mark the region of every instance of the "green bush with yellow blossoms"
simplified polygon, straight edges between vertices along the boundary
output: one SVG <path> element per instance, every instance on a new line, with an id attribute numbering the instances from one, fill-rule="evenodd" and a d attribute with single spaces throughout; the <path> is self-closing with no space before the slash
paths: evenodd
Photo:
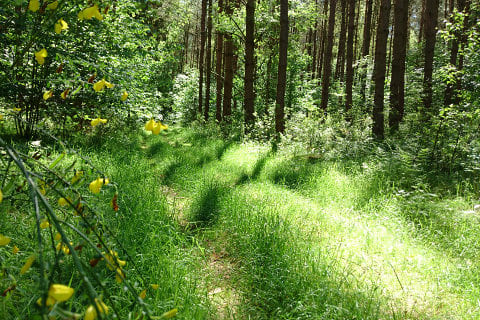
<path id="1" fill-rule="evenodd" d="M 12 210 L 20 203 L 22 208 L 30 207 L 31 212 L 16 212 L 0 222 L 0 286 L 4 313 L 14 318 L 29 317 L 41 319 L 82 319 L 89 320 L 113 316 L 119 319 L 130 318 L 166 319 L 175 316 L 177 309 L 170 310 L 159 316 L 153 315 L 145 301 L 150 291 L 158 290 L 158 285 L 147 281 L 139 274 L 129 271 L 129 266 L 136 264 L 102 218 L 106 210 L 119 211 L 117 185 L 89 161 L 50 133 L 101 131 L 111 121 L 121 121 L 132 115 L 129 92 L 125 84 L 134 82 L 126 80 L 117 82 L 110 78 L 122 79 L 119 74 L 112 71 L 105 59 L 108 49 L 102 43 L 120 19 L 114 12 L 128 9 L 129 3 L 120 1 L 110 4 L 105 2 L 20 0 L 12 1 L 0 0 L 0 38 L 2 45 L 0 55 L 0 116 L 2 131 L 16 130 L 17 135 L 29 138 L 40 136 L 50 138 L 54 147 L 44 147 L 33 140 L 29 149 L 0 138 L 1 167 L 0 204 Z M 112 299 L 112 287 L 125 292 L 130 305 L 127 316 L 117 300 Z M 20 234 L 13 223 L 17 219 L 31 224 L 32 234 Z M 156 134 L 169 127 L 151 119 L 144 128 Z M 16 300 L 21 297 L 27 303 L 21 307 Z M 145 115 L 145 110 L 134 110 Z"/>

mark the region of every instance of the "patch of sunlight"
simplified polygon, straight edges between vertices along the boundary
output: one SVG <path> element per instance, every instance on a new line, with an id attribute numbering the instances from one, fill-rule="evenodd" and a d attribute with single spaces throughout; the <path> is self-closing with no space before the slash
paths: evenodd
<path id="1" fill-rule="evenodd" d="M 361 282 L 377 285 L 381 294 L 393 309 L 384 311 L 410 318 L 419 318 L 451 317 L 464 319 L 475 318 L 479 308 L 461 294 L 463 289 L 455 286 L 455 277 L 462 277 L 458 267 L 463 261 L 446 255 L 440 251 L 425 245 L 409 236 L 410 225 L 390 212 L 378 212 L 370 215 L 345 208 L 334 201 L 325 206 L 319 205 L 328 203 L 324 201 L 318 202 L 297 192 L 266 182 L 247 184 L 236 191 L 248 201 L 261 201 L 264 205 L 275 207 L 285 219 L 289 219 L 303 231 L 305 244 L 327 253 L 332 264 L 336 264 L 339 271 L 344 270 L 356 277 L 358 286 L 362 286 Z M 339 178 L 339 174 L 331 172 L 332 178 L 327 180 L 342 183 L 349 183 L 347 177 Z M 395 208 L 395 199 L 390 199 L 385 203 L 385 208 Z"/>

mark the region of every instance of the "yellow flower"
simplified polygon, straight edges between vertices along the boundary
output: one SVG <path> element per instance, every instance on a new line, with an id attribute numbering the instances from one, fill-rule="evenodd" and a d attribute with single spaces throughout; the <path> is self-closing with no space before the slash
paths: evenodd
<path id="1" fill-rule="evenodd" d="M 52 284 L 48 292 L 48 296 L 56 301 L 61 302 L 65 301 L 69 299 L 70 299 L 74 292 L 74 289 L 70 287 L 60 284 Z"/>
<path id="2" fill-rule="evenodd" d="M 56 301 L 52 297 L 48 296 L 46 302 L 46 306 L 52 306 Z M 37 305 L 42 306 L 42 302 L 43 302 L 42 298 L 40 298 L 36 301 Z"/>
<path id="3" fill-rule="evenodd" d="M 5 246 L 9 244 L 11 240 L 11 238 L 3 235 L 1 233 L 0 235 L 0 246 Z"/>
<path id="4" fill-rule="evenodd" d="M 98 20 L 103 20 L 103 16 L 100 13 L 97 5 L 94 5 L 94 6 L 87 8 L 83 10 L 78 14 L 78 18 L 81 20 L 85 19 L 88 20 L 92 19 L 94 17 Z"/>
<path id="5" fill-rule="evenodd" d="M 97 178 L 97 179 L 91 182 L 89 186 L 89 188 L 91 192 L 96 194 L 100 192 L 100 190 L 103 185 L 107 185 L 109 182 L 108 178 L 102 179 L 104 178 Z"/>
<path id="6" fill-rule="evenodd" d="M 34 262 L 36 258 L 36 256 L 35 255 L 31 255 L 26 261 L 23 267 L 21 268 L 20 273 L 22 275 L 26 273 L 30 268 Z"/>
<path id="7" fill-rule="evenodd" d="M 105 79 L 101 79 L 103 80 L 98 81 L 93 85 L 93 89 L 97 92 L 99 92 L 103 90 L 105 86 L 106 82 Z"/>
<path id="8" fill-rule="evenodd" d="M 68 29 L 68 25 L 63 19 L 59 19 L 56 24 L 55 23 L 54 29 L 57 34 L 60 34 L 62 30 L 64 30 Z"/>
<path id="9" fill-rule="evenodd" d="M 66 206 L 73 201 L 72 200 L 71 198 L 67 196 L 66 198 L 59 198 L 58 203 L 59 206 L 64 207 L 62 206 Z"/>
<path id="10" fill-rule="evenodd" d="M 85 313 L 84 320 L 95 320 L 97 317 L 97 313 L 95 307 L 92 305 L 90 305 L 87 309 Z M 107 306 L 101 301 L 100 301 L 97 299 L 95 299 L 95 303 L 100 313 L 103 313 L 108 314 L 109 311 Z"/>
<path id="11" fill-rule="evenodd" d="M 101 123 L 105 124 L 107 123 L 107 119 L 97 118 L 91 121 L 92 128 L 93 127 L 94 127 Z"/>
<path id="12" fill-rule="evenodd" d="M 124 91 L 121 97 L 121 101 L 125 101 L 127 99 L 128 95 L 129 94 L 125 91 Z"/>
<path id="13" fill-rule="evenodd" d="M 38 11 L 40 7 L 40 3 L 39 0 L 30 0 L 28 7 L 28 9 L 33 12 L 34 12 Z"/>
<path id="14" fill-rule="evenodd" d="M 53 96 L 53 92 L 54 91 L 50 90 L 45 92 L 44 91 L 43 98 L 45 101 L 52 97 Z"/>
<path id="15" fill-rule="evenodd" d="M 108 254 L 105 254 L 105 256 L 106 260 L 110 263 L 107 263 L 107 267 L 111 270 L 113 270 L 116 268 L 113 266 L 118 266 L 122 267 L 126 265 L 126 261 L 122 260 L 121 261 L 118 257 L 118 253 L 116 251 L 110 250 Z"/>
<path id="16" fill-rule="evenodd" d="M 91 192 L 96 194 L 100 192 L 101 186 L 102 188 L 103 183 L 100 179 L 96 179 L 90 183 L 89 188 Z"/>
<path id="17" fill-rule="evenodd" d="M 83 175 L 83 171 L 76 171 L 73 177 L 72 176 L 71 184 L 73 184 L 79 180 L 80 180 L 80 179 Z"/>
<path id="18" fill-rule="evenodd" d="M 50 225 L 49 221 L 46 219 L 44 219 L 40 224 L 40 228 L 43 229 L 45 229 L 49 227 Z"/>
<path id="19" fill-rule="evenodd" d="M 153 131 L 155 125 L 155 121 L 152 119 L 151 119 L 146 123 L 145 128 L 145 130 L 149 131 Z"/>
<path id="20" fill-rule="evenodd" d="M 59 241 L 61 240 L 61 234 L 57 232 L 54 237 L 54 240 Z"/>
<path id="21" fill-rule="evenodd" d="M 54 10 L 58 7 L 58 3 L 59 4 L 57 0 L 47 5 L 47 9 L 50 10 Z"/>
<path id="22" fill-rule="evenodd" d="M 3 193 L 0 189 L 0 204 L 3 200 Z M 2 116 L 1 116 L 2 118 L 4 117 Z"/>
<path id="23" fill-rule="evenodd" d="M 113 88 L 115 85 L 106 81 L 105 82 L 105 86 L 108 88 Z"/>
<path id="24" fill-rule="evenodd" d="M 176 308 L 173 309 L 169 311 L 164 313 L 160 318 L 163 319 L 169 319 L 174 317 L 178 313 L 178 309 Z"/>
<path id="25" fill-rule="evenodd" d="M 146 298 L 146 294 L 147 290 L 146 289 L 142 291 L 139 295 L 139 296 L 141 299 L 145 299 Z"/>
<path id="26" fill-rule="evenodd" d="M 67 245 L 61 242 L 59 242 L 56 247 L 57 252 L 58 251 L 62 250 L 64 253 L 66 255 L 70 254 L 70 251 Z M 70 242 L 70 246 L 71 245 L 74 243 Z"/>
<path id="27" fill-rule="evenodd" d="M 161 122 L 157 122 L 159 123 L 155 123 L 155 124 L 152 131 L 153 134 L 157 135 L 163 130 L 168 129 L 168 126 L 163 125 Z"/>
<path id="28" fill-rule="evenodd" d="M 151 284 L 151 288 L 154 290 L 158 290 L 159 286 L 158 284 Z"/>
<path id="29" fill-rule="evenodd" d="M 40 65 L 43 65 L 45 61 L 45 59 L 48 55 L 48 54 L 45 48 L 43 48 L 37 52 L 35 52 L 35 57 L 37 61 Z M 33 1 L 35 0 L 31 0 Z M 37 1 L 38 3 L 38 0 Z"/>
<path id="30" fill-rule="evenodd" d="M 69 88 L 65 89 L 61 94 L 61 98 L 65 100 L 67 97 L 70 90 Z"/>
<path id="31" fill-rule="evenodd" d="M 17 254 L 19 251 L 19 249 L 15 244 L 12 250 L 12 253 L 15 254 Z"/>
<path id="32" fill-rule="evenodd" d="M 11 109 L 16 112 L 19 112 L 23 109 L 19 108 L 15 107 L 16 108 Z"/>
<path id="33" fill-rule="evenodd" d="M 121 268 L 117 268 L 116 271 L 116 281 L 117 283 L 121 283 L 125 278 L 125 274 L 124 272 Z"/>

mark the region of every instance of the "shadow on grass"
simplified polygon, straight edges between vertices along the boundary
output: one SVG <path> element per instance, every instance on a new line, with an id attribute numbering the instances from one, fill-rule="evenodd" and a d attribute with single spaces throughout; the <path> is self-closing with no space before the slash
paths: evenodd
<path id="1" fill-rule="evenodd" d="M 146 152 L 147 157 L 152 158 L 163 153 L 164 153 L 170 148 L 168 144 L 162 141 L 157 141 L 148 148 Z"/>
<path id="2" fill-rule="evenodd" d="M 213 182 L 207 182 L 202 185 L 197 197 L 193 202 L 190 208 L 189 217 L 194 228 L 202 228 L 211 226 L 217 222 L 221 210 L 221 206 L 220 202 L 222 197 L 226 195 L 226 189 Z"/>
<path id="3" fill-rule="evenodd" d="M 241 185 L 246 183 L 250 181 L 254 181 L 257 180 L 265 165 L 268 159 L 272 156 L 272 152 L 270 151 L 263 155 L 256 161 L 250 174 L 244 173 L 240 175 L 240 176 L 235 183 L 237 185 Z"/>
<path id="4" fill-rule="evenodd" d="M 276 165 L 272 171 L 268 173 L 268 179 L 272 182 L 278 185 L 283 185 L 291 189 L 296 189 L 300 188 L 303 184 L 307 182 L 313 171 L 313 165 L 303 160 L 298 160 L 288 159 L 290 160 L 285 160 L 280 163 Z"/>

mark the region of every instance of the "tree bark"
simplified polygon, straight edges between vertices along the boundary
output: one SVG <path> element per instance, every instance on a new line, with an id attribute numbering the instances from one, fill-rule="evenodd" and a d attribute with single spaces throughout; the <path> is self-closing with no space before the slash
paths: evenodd
<path id="1" fill-rule="evenodd" d="M 323 9 L 323 15 L 324 17 L 322 22 L 321 33 L 321 42 L 319 50 L 320 51 L 318 55 L 318 66 L 317 77 L 320 78 L 322 77 L 323 65 L 325 49 L 325 46 L 327 34 L 327 23 L 326 18 L 328 11 L 329 4 L 328 0 L 324 0 Z"/>
<path id="2" fill-rule="evenodd" d="M 432 108 L 433 94 L 432 82 L 433 68 L 434 53 L 436 41 L 437 22 L 438 18 L 439 0 L 426 0 L 425 7 L 424 29 L 425 33 L 425 45 L 424 54 L 425 58 L 424 69 L 424 78 L 423 82 L 424 88 L 423 103 L 425 110 L 429 110 Z"/>
<path id="3" fill-rule="evenodd" d="M 335 71 L 335 78 L 343 82 L 344 78 L 345 58 L 345 50 L 346 36 L 347 24 L 349 20 L 347 17 L 347 0 L 341 0 L 341 21 L 340 36 L 338 46 L 337 59 Z"/>
<path id="4" fill-rule="evenodd" d="M 223 63 L 222 65 L 223 57 L 223 33 L 217 30 L 216 45 L 216 66 L 215 70 L 216 74 L 216 120 L 220 123 L 222 120 L 222 102 L 223 80 Z M 218 0 L 218 11 L 220 14 L 223 10 L 223 0 Z"/>
<path id="5" fill-rule="evenodd" d="M 198 113 L 200 114 L 202 113 L 203 99 L 203 87 L 204 65 L 204 61 L 206 34 L 205 26 L 206 22 L 207 0 L 202 0 L 201 8 L 201 12 L 200 35 L 201 33 L 199 60 L 199 90 Z"/>
<path id="6" fill-rule="evenodd" d="M 366 59 L 370 52 L 371 32 L 372 14 L 373 0 L 366 0 L 365 14 L 363 34 L 362 53 L 362 59 Z M 366 81 L 367 65 L 368 65 L 365 61 L 362 65 L 359 82 L 360 82 L 360 94 L 362 98 L 362 101 L 365 101 Z"/>
<path id="7" fill-rule="evenodd" d="M 389 123 L 390 131 L 394 132 L 398 130 L 399 125 L 403 118 L 404 114 L 404 101 L 405 79 L 406 50 L 407 46 L 408 15 L 409 9 L 409 0 L 394 0 L 394 32 L 393 47 L 392 70 L 390 88 L 390 109 Z"/>
<path id="8" fill-rule="evenodd" d="M 280 0 L 280 30 L 279 53 L 279 58 L 278 71 L 276 100 L 275 115 L 275 125 L 276 133 L 284 133 L 285 129 L 285 110 L 285 98 L 286 82 L 287 60 L 288 38 L 288 0 Z"/>
<path id="9" fill-rule="evenodd" d="M 225 50 L 224 54 L 225 64 L 224 94 L 223 99 L 223 114 L 222 116 L 224 121 L 230 121 L 230 117 L 232 113 L 232 101 L 233 79 L 233 41 L 231 33 L 226 33 L 224 37 L 225 41 Z M 233 5 L 232 0 L 225 0 L 225 11 L 227 15 L 231 16 L 233 12 Z"/>
<path id="10" fill-rule="evenodd" d="M 390 0 L 381 0 L 380 9 L 377 27 L 374 69 L 373 73 L 375 90 L 374 99 L 373 116 L 372 114 L 373 122 L 372 132 L 375 138 L 380 139 L 384 139 L 384 97 L 385 77 L 387 53 L 387 46 L 389 31 L 389 24 L 391 5 Z"/>
<path id="11" fill-rule="evenodd" d="M 207 29 L 207 33 L 206 66 L 206 92 L 205 96 L 204 117 L 204 121 L 208 121 L 209 117 L 210 105 L 211 74 L 212 52 L 212 0 L 208 0 L 208 10 Z"/>
<path id="12" fill-rule="evenodd" d="M 324 58 L 324 64 L 323 68 L 324 70 L 324 74 L 322 80 L 322 90 L 321 107 L 325 113 L 328 105 L 329 93 L 330 79 L 332 68 L 331 62 L 332 58 L 333 40 L 334 36 L 335 18 L 336 4 L 336 0 L 332 0 L 330 3 L 330 10 L 328 28 L 328 35 L 326 48 Z"/>
<path id="13" fill-rule="evenodd" d="M 246 16 L 245 20 L 246 26 L 245 53 L 245 66 L 244 89 L 244 102 L 245 124 L 245 129 L 248 133 L 255 120 L 254 115 L 254 102 L 255 98 L 254 87 L 254 73 L 255 69 L 254 50 L 255 50 L 254 45 L 255 15 L 255 0 L 247 0 L 246 7 Z"/>
<path id="14" fill-rule="evenodd" d="M 345 110 L 347 114 L 347 119 L 350 119 L 349 112 L 352 106 L 353 100 L 353 81 L 354 75 L 353 64 L 354 48 L 355 18 L 355 14 L 356 0 L 349 0 L 348 15 L 348 30 L 346 66 L 346 97 Z"/>

